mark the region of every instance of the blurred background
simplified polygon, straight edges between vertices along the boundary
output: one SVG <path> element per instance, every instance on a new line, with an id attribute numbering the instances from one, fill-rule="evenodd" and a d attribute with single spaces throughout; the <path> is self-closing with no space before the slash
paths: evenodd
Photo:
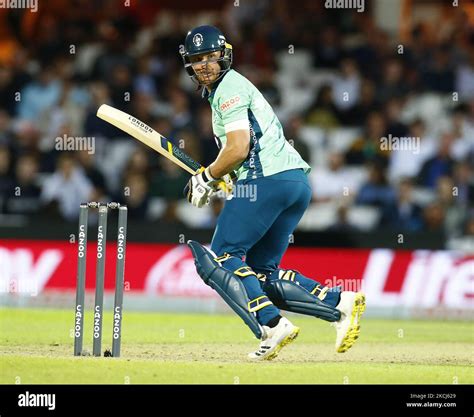
<path id="1" fill-rule="evenodd" d="M 23 9 L 0 9 L 0 235 L 4 249 L 0 256 L 13 278 L 18 247 L 29 247 L 33 270 L 46 241 L 73 241 L 81 201 L 119 201 L 129 206 L 129 241 L 154 244 L 164 252 L 189 238 L 209 242 L 223 201 L 215 198 L 209 207 L 198 210 L 183 200 L 182 190 L 190 175 L 95 116 L 99 104 L 107 103 L 141 119 L 206 166 L 218 155 L 212 132 L 210 106 L 186 75 L 178 52 L 188 30 L 199 24 L 212 24 L 220 28 L 234 48 L 234 68 L 251 80 L 270 102 L 283 125 L 286 137 L 312 167 L 313 199 L 291 242 L 293 267 L 319 274 L 338 272 L 330 267 L 314 270 L 314 258 L 332 265 L 344 262 L 338 276 L 353 273 L 367 281 L 368 262 L 388 256 L 382 275 L 395 280 L 382 291 L 403 291 L 405 279 L 419 255 L 432 272 L 442 263 L 445 275 L 457 275 L 452 268 L 462 267 L 463 284 L 455 283 L 463 308 L 472 308 L 472 258 L 474 251 L 474 7 L 471 1 L 386 0 L 364 1 L 364 10 L 328 8 L 325 1 L 249 0 L 233 1 L 71 0 L 41 0 L 36 13 Z M 394 138 L 411 146 L 403 149 L 381 147 L 382 138 Z M 146 290 L 152 272 L 132 270 Z M 76 140 L 72 149 L 58 149 L 58 138 Z M 56 287 L 72 287 L 74 276 L 67 277 L 69 284 L 56 282 Z M 429 306 L 436 306 L 444 298 L 438 292 Z M 81 139 L 92 146 L 81 150 L 77 145 Z M 316 251 L 307 259 L 299 248 Z M 45 280 L 45 286 L 55 288 L 55 281 Z M 147 251 L 136 247 L 138 257 Z M 67 258 L 73 268 L 75 258 Z"/>

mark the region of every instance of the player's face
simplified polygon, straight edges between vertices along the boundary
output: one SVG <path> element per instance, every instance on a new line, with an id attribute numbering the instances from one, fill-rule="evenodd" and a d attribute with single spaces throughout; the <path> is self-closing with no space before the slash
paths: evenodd
<path id="1" fill-rule="evenodd" d="M 200 83 L 206 85 L 210 85 L 218 78 L 221 68 L 219 64 L 216 60 L 220 58 L 221 54 L 219 51 L 214 52 L 190 57 L 190 61 L 194 64 L 192 66 Z"/>

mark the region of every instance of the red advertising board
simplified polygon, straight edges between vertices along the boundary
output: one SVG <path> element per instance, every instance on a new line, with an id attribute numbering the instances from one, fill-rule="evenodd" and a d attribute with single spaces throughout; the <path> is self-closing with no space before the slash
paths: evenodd
<path id="1" fill-rule="evenodd" d="M 290 247 L 284 257 L 281 267 L 297 269 L 305 275 L 330 286 L 342 285 L 349 290 L 364 290 L 372 306 L 385 307 L 410 307 L 429 308 L 442 307 L 456 309 L 474 309 L 474 256 L 467 256 L 448 251 L 397 251 L 386 249 L 327 249 Z M 75 290 L 77 269 L 77 244 L 61 241 L 5 240 L 0 243 L 0 293 L 38 293 L 50 290 Z M 125 273 L 126 290 L 162 296 L 217 297 L 216 293 L 202 282 L 196 273 L 191 253 L 186 245 L 132 243 L 127 243 Z M 105 288 L 110 291 L 114 288 L 116 244 L 109 243 L 107 247 Z M 88 246 L 86 287 L 93 290 L 95 278 L 95 245 L 92 241 Z"/>

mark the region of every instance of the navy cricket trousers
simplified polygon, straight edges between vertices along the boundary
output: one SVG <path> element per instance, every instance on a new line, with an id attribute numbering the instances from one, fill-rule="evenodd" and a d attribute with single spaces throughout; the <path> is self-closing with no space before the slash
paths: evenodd
<path id="1" fill-rule="evenodd" d="M 276 270 L 289 244 L 289 239 L 308 206 L 311 200 L 311 188 L 307 176 L 301 168 L 278 173 L 268 177 L 238 181 L 235 186 L 236 196 L 230 200 L 227 200 L 218 220 L 217 226 L 212 240 L 211 249 L 219 256 L 226 252 L 240 258 L 246 255 L 246 262 L 255 272 L 266 273 Z"/>
<path id="2" fill-rule="evenodd" d="M 232 271 L 246 265 L 251 267 L 253 271 L 257 273 L 270 274 L 278 268 L 281 260 L 289 244 L 290 237 L 311 201 L 312 191 L 307 176 L 301 168 L 282 172 L 266 177 L 238 181 L 235 185 L 234 192 L 235 196 L 226 202 L 224 207 L 220 214 L 210 248 L 219 256 L 228 253 L 234 257 L 227 261 L 222 266 Z M 254 275 L 241 279 L 251 300 L 256 299 L 264 295 L 258 280 Z M 258 311 L 257 318 L 261 324 L 265 324 L 280 313 L 276 306 L 272 305 Z M 245 263 L 241 260 L 245 256 Z"/>

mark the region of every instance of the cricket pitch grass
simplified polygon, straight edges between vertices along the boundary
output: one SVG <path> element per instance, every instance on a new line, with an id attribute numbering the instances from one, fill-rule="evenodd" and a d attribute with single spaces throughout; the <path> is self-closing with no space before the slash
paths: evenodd
<path id="1" fill-rule="evenodd" d="M 258 342 L 238 317 L 231 315 L 172 314 L 125 312 L 122 327 L 122 346 L 120 358 L 74 357 L 72 327 L 75 319 L 71 310 L 3 308 L 0 312 L 0 383 L 5 384 L 220 384 L 406 384 L 474 384 L 474 323 L 466 321 L 379 320 L 363 318 L 360 338 L 348 352 L 339 354 L 334 351 L 335 331 L 327 322 L 293 314 L 290 319 L 301 328 L 300 336 L 295 342 L 282 350 L 279 357 L 270 362 L 253 363 L 247 360 L 247 353 L 257 348 Z M 102 351 L 110 349 L 112 329 L 111 314 L 105 313 L 104 320 Z M 85 318 L 84 349 L 92 351 L 92 314 L 87 310 Z"/>

